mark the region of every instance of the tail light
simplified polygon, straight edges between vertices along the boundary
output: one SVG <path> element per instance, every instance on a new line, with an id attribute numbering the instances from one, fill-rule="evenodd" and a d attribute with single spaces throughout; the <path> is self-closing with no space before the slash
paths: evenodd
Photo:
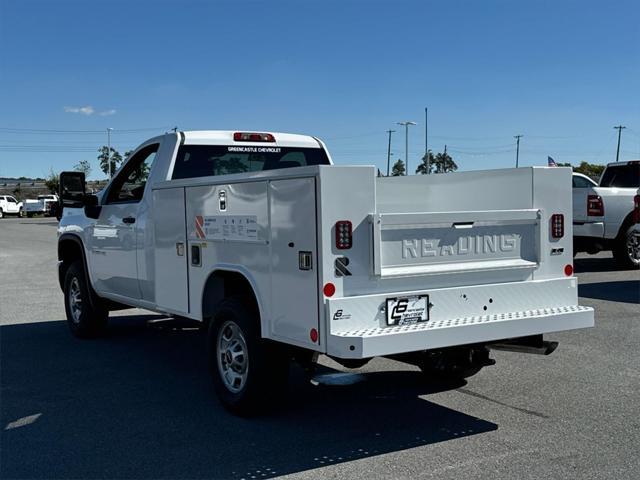
<path id="1" fill-rule="evenodd" d="M 553 214 L 551 217 L 551 232 L 552 238 L 560 239 L 564 236 L 564 214 Z"/>
<path id="2" fill-rule="evenodd" d="M 261 133 L 239 132 L 235 132 L 233 136 L 234 141 L 259 142 L 275 142 L 275 138 L 272 134 L 266 133 Z"/>
<path id="3" fill-rule="evenodd" d="M 587 202 L 587 216 L 604 216 L 604 205 L 602 199 L 599 195 L 588 195 Z"/>
<path id="4" fill-rule="evenodd" d="M 635 197 L 634 195 L 634 206 L 632 216 L 632 220 L 634 224 L 636 223 L 640 223 L 640 195 L 636 195 Z"/>
<path id="5" fill-rule="evenodd" d="M 335 223 L 335 240 L 336 248 L 340 250 L 349 249 L 352 247 L 352 225 L 351 221 L 346 220 L 342 220 Z"/>

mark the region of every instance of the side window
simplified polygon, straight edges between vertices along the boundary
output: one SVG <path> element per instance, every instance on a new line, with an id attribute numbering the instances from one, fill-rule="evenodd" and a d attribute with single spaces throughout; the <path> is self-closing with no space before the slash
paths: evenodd
<path id="1" fill-rule="evenodd" d="M 138 203 L 142 198 L 147 180 L 154 160 L 160 144 L 153 144 L 142 149 L 133 156 L 129 160 L 115 178 L 109 191 L 106 203 Z"/>
<path id="2" fill-rule="evenodd" d="M 7 197 L 7 201 L 11 203 L 17 203 L 16 199 L 13 197 Z"/>
<path id="3" fill-rule="evenodd" d="M 593 186 L 594 185 L 587 180 L 581 177 L 574 176 L 573 179 L 573 187 L 576 188 L 588 188 Z"/>

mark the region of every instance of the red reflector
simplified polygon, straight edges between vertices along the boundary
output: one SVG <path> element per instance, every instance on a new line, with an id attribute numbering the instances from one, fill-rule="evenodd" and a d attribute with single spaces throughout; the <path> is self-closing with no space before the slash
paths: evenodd
<path id="1" fill-rule="evenodd" d="M 587 202 L 587 212 L 588 216 L 604 216 L 604 207 L 602 199 L 599 195 L 588 195 Z"/>
<path id="2" fill-rule="evenodd" d="M 313 327 L 310 331 L 310 338 L 312 342 L 316 343 L 318 339 L 318 331 L 314 328 Z"/>
<path id="3" fill-rule="evenodd" d="M 640 223 L 640 195 L 636 195 L 635 197 L 634 195 L 634 206 L 632 215 L 632 219 L 633 223 Z"/>
<path id="4" fill-rule="evenodd" d="M 552 238 L 562 238 L 564 235 L 564 218 L 563 214 L 553 214 L 551 217 L 551 234 Z"/>
<path id="5" fill-rule="evenodd" d="M 352 247 L 352 223 L 347 220 L 342 220 L 335 223 L 335 242 L 336 248 L 340 250 L 349 249 Z"/>
<path id="6" fill-rule="evenodd" d="M 564 268 L 564 272 L 566 276 L 572 276 L 574 270 L 572 265 L 571 264 L 567 264 Z"/>
<path id="7" fill-rule="evenodd" d="M 323 292 L 325 296 L 330 297 L 334 295 L 336 290 L 336 289 L 334 284 L 329 282 L 325 284 L 323 288 Z"/>
<path id="8" fill-rule="evenodd" d="M 275 142 L 275 138 L 272 134 L 266 133 L 261 133 L 239 132 L 235 132 L 233 136 L 234 141 L 260 142 Z"/>

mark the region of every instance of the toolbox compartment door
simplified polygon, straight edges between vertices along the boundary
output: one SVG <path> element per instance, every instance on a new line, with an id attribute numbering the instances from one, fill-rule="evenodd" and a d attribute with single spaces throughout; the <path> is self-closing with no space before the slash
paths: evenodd
<path id="1" fill-rule="evenodd" d="M 526 277 L 538 266 L 539 258 L 541 212 L 536 209 L 424 213 L 388 213 L 371 215 L 370 220 L 373 230 L 372 254 L 374 275 L 381 277 L 420 275 L 437 275 L 458 272 L 520 269 Z"/>
<path id="2" fill-rule="evenodd" d="M 155 249 L 155 282 L 156 302 L 158 307 L 174 313 L 189 313 L 187 268 L 188 254 L 186 243 L 185 199 L 185 188 L 180 187 L 176 188 L 153 190 L 156 217 L 154 223 Z"/>
<path id="3" fill-rule="evenodd" d="M 316 194 L 314 178 L 298 178 L 296 179 L 276 180 L 269 182 L 269 194 L 271 241 L 272 318 L 271 331 L 274 338 L 305 346 L 313 346 L 314 342 L 310 341 L 310 329 L 319 329 L 318 318 L 318 266 L 316 224 Z"/>

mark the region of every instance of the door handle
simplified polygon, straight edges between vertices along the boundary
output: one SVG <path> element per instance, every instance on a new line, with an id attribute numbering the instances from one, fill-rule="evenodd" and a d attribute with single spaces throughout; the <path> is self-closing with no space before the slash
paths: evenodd
<path id="1" fill-rule="evenodd" d="M 131 224 L 135 223 L 135 218 L 133 217 L 125 217 L 122 219 L 123 223 L 127 224 Z"/>

